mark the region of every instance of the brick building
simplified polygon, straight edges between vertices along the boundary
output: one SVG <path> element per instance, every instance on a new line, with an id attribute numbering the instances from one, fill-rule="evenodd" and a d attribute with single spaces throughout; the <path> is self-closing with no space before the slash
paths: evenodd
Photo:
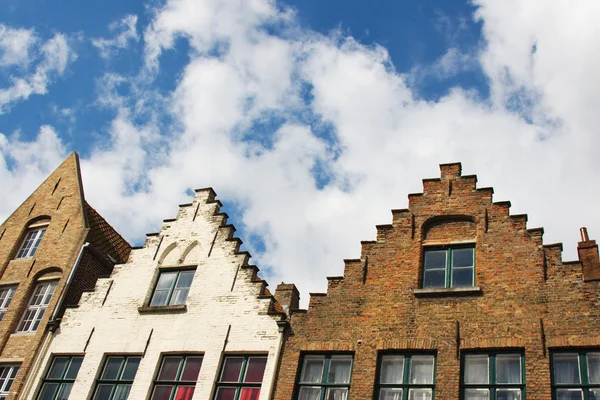
<path id="1" fill-rule="evenodd" d="M 292 331 L 285 344 L 274 397 L 278 400 L 365 399 L 395 400 L 438 399 L 571 399 L 590 400 L 600 398 L 600 267 L 597 245 L 583 229 L 578 261 L 564 262 L 561 258 L 562 244 L 543 245 L 543 229 L 526 229 L 527 215 L 509 215 L 510 202 L 492 202 L 492 188 L 476 188 L 476 176 L 461 176 L 461 164 L 441 164 L 441 178 L 423 180 L 423 193 L 409 195 L 409 209 L 392 210 L 392 224 L 377 226 L 377 240 L 362 242 L 361 258 L 345 260 L 344 276 L 329 277 L 327 293 L 311 293 L 308 310 L 292 311 Z"/>
<path id="2" fill-rule="evenodd" d="M 98 280 L 95 290 L 84 294 L 77 308 L 68 309 L 47 350 L 40 359 L 41 366 L 32 377 L 33 386 L 22 398 L 56 400 L 64 390 L 72 399 L 103 399 L 203 400 L 208 399 L 231 400 L 266 400 L 272 397 L 275 373 L 288 320 L 282 306 L 266 288 L 266 282 L 257 276 L 258 268 L 248 264 L 249 253 L 239 251 L 241 240 L 232 236 L 236 228 L 226 223 L 227 215 L 219 212 L 221 205 L 212 189 L 198 189 L 192 203 L 180 205 L 176 218 L 165 220 L 159 233 L 148 234 L 145 245 L 133 249 L 127 262 L 116 266 L 111 277 Z M 294 286 L 282 284 L 277 294 L 285 306 L 298 307 L 290 293 L 298 293 Z"/>
<path id="3" fill-rule="evenodd" d="M 54 329 L 58 324 L 66 306 L 76 304 L 84 290 L 92 289 L 98 277 L 110 275 L 114 263 L 126 261 L 131 246 L 85 201 L 77 153 L 73 153 L 34 191 L 0 227 L 0 399 L 15 399 L 23 387 L 24 381 L 38 353 L 44 350 L 48 329 Z"/>

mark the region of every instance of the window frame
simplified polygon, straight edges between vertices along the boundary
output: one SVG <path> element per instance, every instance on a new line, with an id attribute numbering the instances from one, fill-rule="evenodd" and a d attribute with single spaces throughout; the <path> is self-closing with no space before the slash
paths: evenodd
<path id="1" fill-rule="evenodd" d="M 51 400 L 55 400 L 63 387 L 69 386 L 67 398 L 69 397 L 74 383 L 80 370 L 84 360 L 84 356 L 79 354 L 71 355 L 73 354 L 53 354 L 46 370 L 36 397 L 37 400 L 41 400 L 46 384 L 56 384 L 58 385 L 54 391 Z M 68 361 L 61 374 L 60 378 L 49 378 L 48 376 L 52 370 L 56 360 L 60 359 L 67 357 Z M 81 361 L 73 378 L 66 379 L 66 376 L 70 369 L 75 359 L 80 359 Z"/>
<path id="2" fill-rule="evenodd" d="M 18 373 L 21 364 L 9 363 L 2 363 L 0 366 L 0 400 L 6 400 L 10 394 L 10 390 Z M 2 373 L 4 372 L 4 369 L 8 369 L 8 374 L 4 377 L 2 377 Z"/>
<path id="3" fill-rule="evenodd" d="M 403 389 L 402 400 L 407 400 L 411 389 L 432 389 L 432 400 L 434 400 L 436 391 L 437 354 L 436 352 L 402 351 L 380 351 L 377 358 L 377 365 L 375 387 L 375 400 L 380 398 L 381 389 L 391 388 L 394 389 L 396 388 Z M 412 364 L 412 358 L 416 356 L 417 357 L 422 356 L 433 357 L 433 379 L 431 384 L 410 384 L 410 368 Z M 401 384 L 387 383 L 380 383 L 383 367 L 382 362 L 385 356 L 400 356 L 404 357 L 403 366 L 403 381 Z"/>
<path id="4" fill-rule="evenodd" d="M 354 364 L 354 353 L 348 352 L 305 352 L 301 354 L 294 394 L 294 399 L 299 400 L 302 387 L 320 387 L 320 400 L 326 400 L 327 389 L 332 388 L 347 388 L 349 397 L 351 387 Z M 350 368 L 350 377 L 348 383 L 331 383 L 327 382 L 330 368 L 331 358 L 337 356 L 349 356 L 351 361 Z M 321 377 L 321 382 L 317 383 L 302 383 L 301 379 L 304 371 L 305 358 L 311 356 L 323 356 L 324 358 L 323 369 Z"/>
<path id="5" fill-rule="evenodd" d="M 149 399 L 153 400 L 154 398 L 156 388 L 160 386 L 172 386 L 173 388 L 170 395 L 170 399 L 173 400 L 177 394 L 178 388 L 181 387 L 191 387 L 194 389 L 193 395 L 198 381 L 198 378 L 202 369 L 202 365 L 204 360 L 204 353 L 171 354 L 162 354 L 160 360 L 154 379 L 153 378 Z M 159 380 L 164 364 L 165 360 L 170 357 L 173 358 L 180 358 L 179 365 L 176 374 L 176 379 L 171 381 L 167 380 Z M 188 358 L 200 358 L 201 360 L 199 371 L 195 381 L 183 381 L 180 379 L 182 375 Z"/>
<path id="6" fill-rule="evenodd" d="M 37 281 L 30 296 L 26 307 L 23 311 L 21 318 L 15 332 L 19 333 L 32 332 L 36 332 L 46 312 L 58 285 L 58 280 L 49 280 L 47 281 Z M 48 289 L 45 289 L 41 304 L 32 304 L 33 302 L 39 294 L 36 294 L 38 288 L 44 286 L 48 284 L 48 288 L 52 288 L 50 295 L 48 297 Z M 34 318 L 29 321 L 31 321 L 28 327 L 24 329 L 28 321 L 27 316 L 31 310 L 34 314 Z M 47 301 L 44 305 L 43 301 L 47 298 Z"/>
<path id="7" fill-rule="evenodd" d="M 18 285 L 7 285 L 5 286 L 0 286 L 0 320 L 1 322 L 8 309 L 16 291 Z M 6 297 L 2 297 L 4 291 L 8 291 Z"/>
<path id="8" fill-rule="evenodd" d="M 109 400 L 113 399 L 116 393 L 116 389 L 120 386 L 127 386 L 131 389 L 141 362 L 143 356 L 136 354 L 109 354 L 104 356 L 104 361 L 95 382 L 92 398 L 94 400 L 96 399 L 100 388 L 103 385 L 111 385 L 112 387 L 110 394 L 108 398 Z M 117 373 L 117 379 L 102 379 L 108 365 L 110 358 L 122 358 L 122 360 Z M 136 357 L 139 361 L 132 379 L 122 379 L 122 376 L 130 359 L 136 359 Z"/>
<path id="9" fill-rule="evenodd" d="M 557 389 L 581 389 L 582 393 L 582 399 L 588 400 L 590 389 L 596 389 L 600 390 L 600 383 L 589 383 L 589 379 L 588 354 L 596 353 L 600 355 L 600 348 L 578 348 L 574 349 L 564 349 L 552 350 L 550 353 L 550 366 L 552 395 L 552 399 L 557 399 Z M 574 354 L 577 355 L 580 379 L 580 383 L 576 384 L 560 384 L 556 383 L 554 365 L 554 360 L 556 355 Z"/>
<path id="10" fill-rule="evenodd" d="M 217 399 L 219 388 L 236 388 L 236 392 L 234 396 L 234 400 L 240 400 L 242 389 L 247 388 L 259 389 L 259 394 L 264 380 L 264 374 L 268 361 L 268 354 L 246 354 L 248 353 L 241 354 L 233 353 L 231 354 L 224 354 L 219 371 L 218 379 L 215 385 L 215 389 L 213 399 Z M 249 361 L 252 358 L 258 358 L 265 359 L 265 370 L 263 370 L 263 376 L 260 382 L 246 382 L 244 381 L 248 367 Z M 229 381 L 222 381 L 225 366 L 227 358 L 243 358 L 242 366 L 240 367 L 240 371 L 237 382 Z"/>
<path id="11" fill-rule="evenodd" d="M 506 350 L 472 351 L 468 351 L 462 352 L 460 362 L 460 400 L 466 399 L 465 393 L 467 389 L 487 389 L 491 399 L 496 399 L 495 393 L 499 389 L 519 389 L 521 392 L 521 400 L 526 400 L 526 383 L 525 354 L 523 349 L 507 349 Z M 520 373 L 521 381 L 519 384 L 513 383 L 500 383 L 496 382 L 497 378 L 496 374 L 497 360 L 497 356 L 504 356 L 506 355 L 518 355 L 520 362 Z M 466 361 L 466 356 L 486 355 L 488 358 L 488 383 L 479 383 L 469 384 L 465 383 Z"/>
<path id="12" fill-rule="evenodd" d="M 14 258 L 17 259 L 23 259 L 30 258 L 34 256 L 42 240 L 49 225 L 49 222 L 42 222 L 44 223 L 35 224 L 35 223 L 28 226 L 24 233 L 20 244 L 17 252 Z M 29 238 L 31 234 L 33 234 L 33 238 Z"/>
<path id="13" fill-rule="evenodd" d="M 195 267 L 190 267 L 188 268 L 163 268 L 159 269 L 159 272 L 157 277 L 148 302 L 148 307 L 173 307 L 182 306 L 186 305 L 187 299 L 192 286 L 195 275 L 196 269 Z M 168 273 L 176 273 L 176 277 L 172 284 L 169 288 L 168 294 L 166 300 L 166 304 L 162 304 L 154 305 L 153 302 L 162 275 Z M 192 272 L 192 280 L 189 287 L 187 287 L 187 293 L 185 297 L 184 302 L 180 304 L 171 304 L 171 300 L 173 299 L 173 295 L 176 289 L 177 284 L 181 276 L 181 274 L 186 272 Z"/>
<path id="14" fill-rule="evenodd" d="M 469 242 L 467 243 L 440 245 L 431 245 L 423 246 L 422 251 L 421 276 L 421 283 L 420 287 L 423 289 L 436 289 L 440 290 L 444 289 L 467 288 L 472 288 L 476 287 L 476 243 Z M 455 268 L 453 265 L 452 256 L 453 252 L 457 250 L 463 250 L 465 249 L 471 249 L 473 262 L 472 269 L 472 276 L 471 285 L 459 286 L 452 286 L 452 275 Z M 444 286 L 425 286 L 425 261 L 426 253 L 434 251 L 445 251 L 446 255 L 445 254 L 444 282 Z"/>

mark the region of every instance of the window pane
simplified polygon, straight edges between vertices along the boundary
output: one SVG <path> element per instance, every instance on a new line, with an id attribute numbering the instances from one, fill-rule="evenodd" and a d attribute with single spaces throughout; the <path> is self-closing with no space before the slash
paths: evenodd
<path id="1" fill-rule="evenodd" d="M 409 392 L 409 400 L 431 400 L 432 398 L 432 389 L 410 389 Z"/>
<path id="2" fill-rule="evenodd" d="M 221 382 L 239 382 L 240 374 L 244 359 L 243 357 L 227 357 L 224 364 L 223 371 L 221 377 Z"/>
<path id="3" fill-rule="evenodd" d="M 489 382 L 488 355 L 466 355 L 465 358 L 465 383 L 470 384 L 478 384 L 482 383 L 486 384 Z M 473 397 L 473 399 L 477 399 L 480 397 Z"/>
<path id="4" fill-rule="evenodd" d="M 101 379 L 106 380 L 117 380 L 120 369 L 124 359 L 123 357 L 109 357 L 106 362 L 104 370 Z"/>
<path id="5" fill-rule="evenodd" d="M 249 383 L 258 383 L 262 382 L 267 361 L 267 357 L 249 357 L 244 382 Z"/>
<path id="6" fill-rule="evenodd" d="M 153 296 L 151 301 L 150 306 L 163 306 L 167 305 L 168 298 L 169 292 L 171 290 L 156 290 Z"/>
<path id="7" fill-rule="evenodd" d="M 181 381 L 196 382 L 197 380 L 202 363 L 202 357 L 187 357 L 185 363 L 183 372 L 180 379 Z"/>
<path id="8" fill-rule="evenodd" d="M 328 378 L 328 383 L 350 383 L 352 356 L 331 356 L 330 363 L 329 373 Z"/>
<path id="9" fill-rule="evenodd" d="M 217 389 L 216 400 L 235 400 L 236 388 L 225 388 L 221 387 Z"/>
<path id="10" fill-rule="evenodd" d="M 402 400 L 403 396 L 403 389 L 399 388 L 385 388 L 380 390 L 379 400 Z"/>
<path id="11" fill-rule="evenodd" d="M 467 248 L 463 249 L 452 249 L 452 268 L 474 266 L 473 259 L 473 253 L 474 253 L 472 248 Z"/>
<path id="12" fill-rule="evenodd" d="M 152 398 L 152 400 L 170 400 L 171 395 L 172 391 L 175 388 L 172 386 L 155 386 Z"/>
<path id="13" fill-rule="evenodd" d="M 97 386 L 96 393 L 95 392 L 94 400 L 110 400 L 110 396 L 112 392 L 114 385 L 108 384 L 101 384 Z"/>
<path id="14" fill-rule="evenodd" d="M 167 381 L 175 381 L 177 377 L 177 373 L 180 365 L 181 357 L 165 357 L 159 374 L 158 380 Z"/>
<path id="15" fill-rule="evenodd" d="M 521 400 L 521 390 L 517 389 L 497 389 L 496 392 L 496 400 Z"/>
<path id="16" fill-rule="evenodd" d="M 52 400 L 54 399 L 54 395 L 57 390 L 59 385 L 55 383 L 44 383 L 40 392 L 39 398 L 37 399 L 42 400 Z"/>
<path id="17" fill-rule="evenodd" d="M 521 384 L 521 356 L 517 354 L 508 354 L 504 355 L 496 355 L 496 365 L 497 383 L 512 383 Z"/>
<path id="18" fill-rule="evenodd" d="M 600 353 L 587 353 L 588 373 L 588 377 L 589 383 L 594 384 L 600 384 Z"/>
<path id="19" fill-rule="evenodd" d="M 299 395 L 298 400 L 320 400 L 321 387 L 301 387 L 299 393 Z"/>
<path id="20" fill-rule="evenodd" d="M 181 271 L 179 275 L 178 282 L 177 280 L 176 288 L 190 288 L 192 283 L 195 271 Z"/>
<path id="21" fill-rule="evenodd" d="M 258 400 L 260 395 L 260 388 L 242 388 L 241 391 L 240 400 Z"/>
<path id="22" fill-rule="evenodd" d="M 555 380 L 557 384 L 566 384 L 579 383 L 581 382 L 579 369 L 578 354 L 555 354 L 554 357 L 554 374 Z"/>
<path id="23" fill-rule="evenodd" d="M 61 379 L 69 362 L 69 357 L 56 357 L 53 361 L 52 365 L 47 375 L 47 378 L 52 379 Z"/>
<path id="24" fill-rule="evenodd" d="M 489 394 L 489 390 L 487 389 L 466 389 L 465 392 L 465 400 L 488 400 L 490 399 Z"/>
<path id="25" fill-rule="evenodd" d="M 320 383 L 322 380 L 324 360 L 324 356 L 305 356 L 302 371 L 301 379 L 300 381 L 304 383 Z"/>
<path id="26" fill-rule="evenodd" d="M 72 383 L 62 383 L 58 392 L 58 395 L 56 396 L 56 400 L 67 400 L 70 394 L 72 387 Z"/>
<path id="27" fill-rule="evenodd" d="M 326 396 L 325 399 L 328 400 L 347 400 L 348 396 L 348 389 L 346 388 L 328 388 L 326 392 Z"/>
<path id="28" fill-rule="evenodd" d="M 459 269 L 452 269 L 452 287 L 464 287 L 473 286 L 473 276 L 474 268 L 461 268 Z"/>
<path id="29" fill-rule="evenodd" d="M 160 276 L 157 284 L 156 289 L 157 290 L 171 289 L 174 286 L 175 280 L 177 276 L 177 272 L 173 272 L 164 272 L 160 273 Z"/>
<path id="30" fill-rule="evenodd" d="M 178 289 L 174 290 L 170 300 L 169 305 L 181 305 L 185 304 L 188 295 L 189 289 Z"/>
<path id="31" fill-rule="evenodd" d="M 447 254 L 446 250 L 428 250 L 430 251 L 425 251 L 424 256 L 424 270 L 437 269 L 446 269 L 446 254 Z"/>
<path id="32" fill-rule="evenodd" d="M 173 400 L 191 400 L 193 396 L 195 388 L 196 387 L 190 386 L 181 386 L 177 388 L 177 391 Z"/>
<path id="33" fill-rule="evenodd" d="M 127 384 L 125 385 L 118 385 L 113 396 L 112 400 L 127 400 L 131 387 L 131 385 Z"/>
<path id="34" fill-rule="evenodd" d="M 580 389 L 558 389 L 557 392 L 557 400 L 583 400 L 583 391 Z"/>
<path id="35" fill-rule="evenodd" d="M 129 357 L 127 360 L 126 365 L 122 374 L 121 379 L 124 380 L 134 380 L 140 361 L 140 357 Z"/>
<path id="36" fill-rule="evenodd" d="M 380 380 L 380 383 L 391 384 L 403 384 L 403 379 L 404 357 L 393 355 L 382 356 Z"/>
<path id="37" fill-rule="evenodd" d="M 414 356 L 411 358 L 410 381 L 411 384 L 433 384 L 434 358 L 433 356 Z M 410 392 L 409 395 L 410 398 Z"/>
<path id="38" fill-rule="evenodd" d="M 82 357 L 72 357 L 70 366 L 69 366 L 66 374 L 65 375 L 64 379 L 74 380 L 76 377 L 81 366 L 83 359 Z"/>
<path id="39" fill-rule="evenodd" d="M 589 396 L 589 400 L 600 400 L 600 389 L 590 389 Z"/>
<path id="40" fill-rule="evenodd" d="M 445 279 L 445 269 L 443 270 L 432 270 L 424 272 L 423 285 L 424 288 L 437 288 L 446 286 Z"/>

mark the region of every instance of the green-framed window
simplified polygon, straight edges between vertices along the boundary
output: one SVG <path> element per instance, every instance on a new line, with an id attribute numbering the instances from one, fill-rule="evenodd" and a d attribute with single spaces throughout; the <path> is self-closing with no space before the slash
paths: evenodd
<path id="1" fill-rule="evenodd" d="M 301 368 L 298 380 L 296 396 L 296 400 L 347 400 L 350 386 L 353 360 L 353 355 L 349 354 L 315 354 L 309 353 L 303 355 L 301 362 Z"/>
<path id="2" fill-rule="evenodd" d="M 83 356 L 54 356 L 50 366 L 43 381 L 42 386 L 37 398 L 39 400 L 64 400 L 68 399 L 73 385 L 83 360 Z"/>
<path id="3" fill-rule="evenodd" d="M 596 349 L 592 351 L 557 351 L 551 353 L 552 376 L 553 400 L 600 400 L 600 349 Z"/>
<path id="4" fill-rule="evenodd" d="M 93 400 L 127 400 L 127 399 L 141 360 L 141 356 L 134 356 L 117 355 L 113 356 L 108 356 L 105 361 L 102 371 L 96 383 L 96 387 Z"/>
<path id="5" fill-rule="evenodd" d="M 523 352 L 504 352 L 470 353 L 462 354 L 461 365 L 461 399 L 466 400 L 525 400 L 525 373 Z"/>
<path id="6" fill-rule="evenodd" d="M 435 391 L 435 354 L 412 354 L 390 353 L 384 353 L 379 356 L 377 379 L 377 386 L 376 399 L 381 400 L 430 400 L 434 399 Z"/>
<path id="7" fill-rule="evenodd" d="M 186 301 L 194 276 L 195 270 L 191 269 L 185 270 L 163 270 L 161 271 L 151 299 L 150 306 L 184 305 Z"/>
<path id="8" fill-rule="evenodd" d="M 423 265 L 422 288 L 428 288 L 471 287 L 475 285 L 475 244 L 470 245 L 452 246 L 425 248 L 423 254 Z"/>
<path id="9" fill-rule="evenodd" d="M 229 355 L 224 358 L 219 379 L 215 393 L 214 400 L 258 400 L 259 397 L 265 369 L 267 362 L 267 356 L 259 355 Z"/>
<path id="10" fill-rule="evenodd" d="M 191 400 L 194 393 L 203 358 L 201 355 L 165 355 L 162 360 L 154 385 L 151 400 Z"/>

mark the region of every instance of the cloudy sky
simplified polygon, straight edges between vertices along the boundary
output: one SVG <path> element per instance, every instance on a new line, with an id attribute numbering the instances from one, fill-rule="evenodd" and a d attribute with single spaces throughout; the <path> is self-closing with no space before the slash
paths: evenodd
<path id="1" fill-rule="evenodd" d="M 464 174 L 478 174 L 480 187 L 494 186 L 496 200 L 512 200 L 512 214 L 529 213 L 529 227 L 545 227 L 545 243 L 564 242 L 564 259 L 575 259 L 579 227 L 587 226 L 592 238 L 600 239 L 600 210 L 595 204 L 600 192 L 600 136 L 600 3 L 596 0 L 477 0 L 470 2 L 435 0 L 398 1 L 394 0 L 166 0 L 135 1 L 105 0 L 4 0 L 0 5 L 0 220 L 4 220 L 72 150 L 80 153 L 86 197 L 131 243 L 142 244 L 145 233 L 159 230 L 162 219 L 175 216 L 178 204 L 190 201 L 192 188 L 213 186 L 244 243 L 272 287 L 282 280 L 298 284 L 305 303 L 309 293 L 326 289 L 325 276 L 343 274 L 343 259 L 360 256 L 360 240 L 374 240 L 375 225 L 391 222 L 390 209 L 407 207 L 407 194 L 421 191 L 421 178 L 439 177 L 439 163 L 462 161 Z"/>

